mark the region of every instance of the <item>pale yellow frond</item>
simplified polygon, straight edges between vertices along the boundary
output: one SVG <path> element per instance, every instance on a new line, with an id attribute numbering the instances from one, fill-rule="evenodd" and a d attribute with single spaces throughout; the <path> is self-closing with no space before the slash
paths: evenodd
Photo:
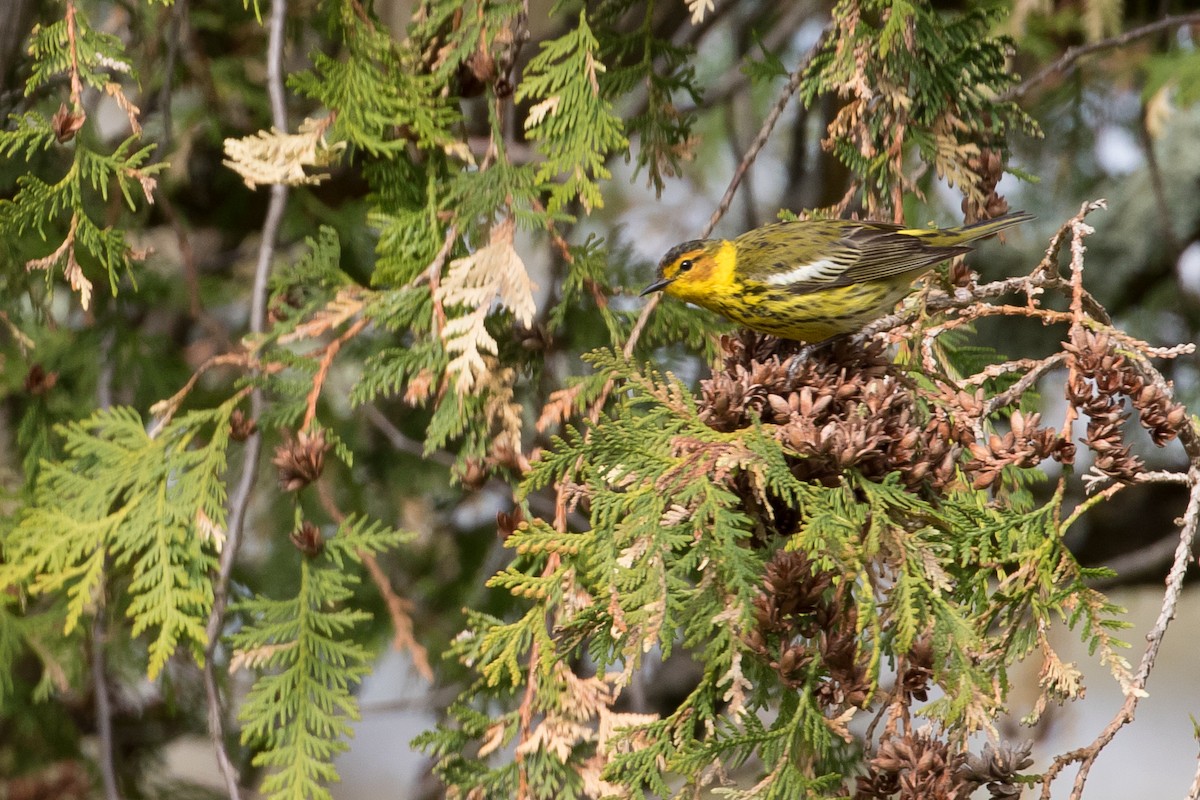
<path id="1" fill-rule="evenodd" d="M 696 25 L 702 23 L 706 15 L 715 9 L 714 0 L 686 0 L 691 18 L 691 24 Z"/>
<path id="2" fill-rule="evenodd" d="M 289 185 L 315 184 L 326 178 L 327 174 L 313 174 L 306 172 L 305 168 L 318 168 L 327 166 L 336 160 L 345 143 L 327 144 L 324 134 L 330 123 L 329 119 L 314 120 L 310 118 L 304 121 L 295 135 L 274 129 L 238 139 L 228 138 L 224 142 L 226 156 L 225 165 L 240 175 L 248 187 L 255 188 L 260 185 L 280 184 Z"/>
<path id="3" fill-rule="evenodd" d="M 467 313 L 449 318 L 442 330 L 442 337 L 448 352 L 455 355 L 447 370 L 456 378 L 456 389 L 461 394 L 470 391 L 487 373 L 483 353 L 497 354 L 497 344 L 485 327 L 486 316 L 496 304 L 511 311 L 520 324 L 531 325 L 536 308 L 533 298 L 533 285 L 522 261 L 513 246 L 514 223 L 510 218 L 493 226 L 488 244 L 470 255 L 453 261 L 437 289 L 437 298 L 443 308 L 462 307 Z"/>
<path id="4" fill-rule="evenodd" d="M 567 763 L 574 748 L 579 744 L 592 738 L 592 729 L 588 726 L 580 724 L 550 713 L 516 749 L 516 753 L 522 756 L 540 752 L 553 754 L 561 763 Z"/>

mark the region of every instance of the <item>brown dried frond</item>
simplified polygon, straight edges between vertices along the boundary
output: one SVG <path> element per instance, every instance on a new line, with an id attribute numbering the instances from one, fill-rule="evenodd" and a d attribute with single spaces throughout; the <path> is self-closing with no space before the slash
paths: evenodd
<path id="1" fill-rule="evenodd" d="M 519 324 L 531 326 L 536 308 L 533 297 L 534 288 L 524 264 L 513 245 L 515 223 L 511 218 L 501 221 L 492 227 L 488 244 L 467 256 L 453 260 L 435 291 L 435 299 L 444 308 L 460 307 L 462 311 L 449 317 L 441 333 L 447 352 L 453 356 L 446 372 L 455 378 L 456 391 L 462 395 L 488 380 L 489 366 L 484 354 L 496 355 L 499 345 L 486 328 L 486 321 L 496 302 L 511 311 Z"/>
<path id="2" fill-rule="evenodd" d="M 270 131 L 259 131 L 246 137 L 225 139 L 223 144 L 226 157 L 223 163 L 241 177 L 248 188 L 272 184 L 295 185 L 316 184 L 327 178 L 329 174 L 308 172 L 306 168 L 324 168 L 336 161 L 345 147 L 344 141 L 331 144 L 326 141 L 325 134 L 333 121 L 330 116 L 323 119 L 306 119 L 300 125 L 297 133 L 291 134 L 274 128 Z"/>
<path id="3" fill-rule="evenodd" d="M 281 489 L 285 491 L 298 491 L 319 478 L 322 473 L 325 450 L 329 448 L 323 430 L 317 430 L 314 434 L 303 430 L 294 438 L 287 434 L 283 443 L 276 447 L 272 463 L 276 466 Z"/>

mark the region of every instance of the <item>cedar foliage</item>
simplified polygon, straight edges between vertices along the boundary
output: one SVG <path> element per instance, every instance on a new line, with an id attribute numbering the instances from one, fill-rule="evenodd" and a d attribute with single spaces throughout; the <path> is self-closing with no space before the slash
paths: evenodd
<path id="1" fill-rule="evenodd" d="M 25 99 L 0 131 L 0 153 L 18 167 L 0 204 L 7 360 L 27 365 L 15 442 L 21 454 L 0 534 L 0 709 L 25 722 L 88 685 L 77 650 L 173 691 L 204 670 L 254 673 L 244 699 L 211 680 L 239 734 L 223 738 L 245 781 L 269 798 L 328 798 L 384 620 L 418 664 L 432 645 L 448 657 L 437 669 L 462 692 L 418 742 L 452 796 L 540 798 L 681 796 L 709 790 L 731 798 L 964 798 L 980 787 L 1005 797 L 1031 782 L 1029 748 L 999 737 L 1016 661 L 1041 660 L 1039 696 L 1026 722 L 1084 693 L 1079 670 L 1055 654 L 1045 630 L 1061 622 L 1076 630 L 1132 699 L 1143 693 L 1146 675 L 1123 658 L 1121 611 L 1091 584 L 1110 572 L 1082 567 L 1063 539 L 1080 514 L 1147 473 L 1130 437 L 1139 424 L 1160 447 L 1180 438 L 1194 469 L 1200 438 L 1153 359 L 1178 355 L 1123 334 L 1082 284 L 1088 205 L 1059 229 L 1043 261 L 1018 277 L 983 285 L 960 262 L 865 335 L 812 351 L 752 333 L 726 334 L 712 317 L 667 301 L 646 317 L 627 298 L 648 273 L 617 245 L 583 233 L 616 192 L 610 179 L 621 157 L 660 194 L 700 150 L 703 53 L 667 27 L 659 0 L 556 3 L 541 41 L 531 42 L 528 3 L 423 0 L 401 36 L 356 0 L 321 5 L 321 43 L 287 85 L 307 115 L 292 134 L 256 121 L 224 134 L 229 184 L 310 186 L 291 228 L 312 234 L 280 256 L 270 275 L 269 329 L 193 364 L 159 358 L 140 338 L 117 294 L 172 295 L 133 243 L 169 171 L 142 126 L 137 79 L 124 44 L 88 21 L 104 4 L 67 0 L 31 35 Z M 900 218 L 936 175 L 959 192 L 968 221 L 1006 211 L 997 183 L 1010 166 L 1014 135 L 1037 136 L 1035 119 L 1012 98 L 1011 39 L 996 33 L 1005 11 L 994 3 L 945 12 L 926 3 L 840 0 L 810 60 L 779 47 L 745 70 L 756 86 L 776 89 L 786 75 L 806 107 L 837 99 L 820 145 L 847 170 L 841 202 L 817 212 Z M 490 577 L 466 573 L 461 634 L 417 641 L 403 578 L 429 580 L 387 557 L 417 553 L 417 533 L 398 530 L 403 483 L 354 423 L 373 412 L 390 421 L 384 432 L 452 465 L 434 481 L 476 488 L 492 476 L 512 485 L 515 509 L 497 520 L 509 559 Z M 992 314 L 1060 326 L 1052 356 L 1011 360 L 970 337 L 971 323 Z M 243 523 L 228 507 L 260 435 L 272 446 L 276 487 L 259 489 L 249 523 L 272 558 L 257 561 L 236 549 Z M 665 710 L 631 706 L 630 688 L 657 661 L 683 653 L 697 668 L 684 696 Z M 1066 372 L 1068 419 L 1054 429 L 1036 412 L 1035 379 L 1055 368 Z M 1074 512 L 1072 419 L 1085 413 L 1095 495 Z M 110 98 L 128 119 L 129 135 L 108 143 L 96 132 L 91 93 Z M 687 349 L 717 363 L 697 389 L 656 364 Z M 81 752 L 81 728 L 38 744 L 20 772 Z M 362 196 L 340 208 L 318 190 L 350 177 Z M 129 795 L 153 794 L 136 769 L 119 776 Z M 533 278 L 533 248 L 548 254 L 547 288 Z M 81 349 L 60 329 L 64 322 L 95 332 Z M 696 27 L 716 11 L 699 0 L 686 5 Z M 131 378 L 114 405 L 107 406 L 115 374 Z"/>

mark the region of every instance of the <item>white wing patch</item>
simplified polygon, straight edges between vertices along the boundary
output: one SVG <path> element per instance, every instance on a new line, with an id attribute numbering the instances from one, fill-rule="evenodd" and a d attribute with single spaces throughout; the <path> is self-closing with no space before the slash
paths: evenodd
<path id="1" fill-rule="evenodd" d="M 803 264 L 786 271 L 768 276 L 765 280 L 767 284 L 783 286 L 806 282 L 829 282 L 837 279 L 846 269 L 846 265 L 827 259 L 821 259 L 807 264 Z"/>

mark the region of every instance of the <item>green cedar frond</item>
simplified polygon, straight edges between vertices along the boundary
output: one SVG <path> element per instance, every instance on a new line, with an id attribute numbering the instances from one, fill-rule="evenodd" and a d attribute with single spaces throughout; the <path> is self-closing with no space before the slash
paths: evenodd
<path id="1" fill-rule="evenodd" d="M 310 316 L 325 307 L 335 296 L 338 290 L 354 283 L 340 267 L 341 255 L 340 237 L 332 227 L 322 225 L 316 237 L 306 237 L 304 241 L 306 252 L 286 269 L 272 272 L 270 283 L 270 307 L 276 322 L 270 334 L 273 340 L 289 333 Z"/>
<path id="2" fill-rule="evenodd" d="M 375 156 L 394 158 L 403 154 L 410 141 L 424 147 L 439 147 L 453 141 L 448 129 L 458 121 L 459 113 L 442 95 L 437 81 L 401 62 L 394 48 L 390 33 L 380 24 L 362 19 L 344 3 L 341 16 L 342 41 L 347 56 L 341 60 L 318 52 L 312 54 L 313 70 L 291 76 L 288 84 L 298 93 L 313 99 L 335 112 L 337 117 L 329 133 L 330 140 L 348 142 L 355 148 Z M 407 135 L 397 137 L 395 132 L 402 125 Z"/>
<path id="3" fill-rule="evenodd" d="M 20 115 L 9 116 L 9 122 L 14 125 L 14 130 L 0 131 L 0 156 L 12 158 L 21 154 L 24 160 L 28 162 L 40 151 L 47 150 L 56 143 L 56 135 L 48 119 L 43 115 L 32 112 L 26 112 Z"/>
<path id="4" fill-rule="evenodd" d="M 692 131 L 695 113 L 680 113 L 676 101 L 685 97 L 695 104 L 699 103 L 701 93 L 692 62 L 694 47 L 680 46 L 670 40 L 656 36 L 654 27 L 655 3 L 638 4 L 623 0 L 607 0 L 599 5 L 594 15 L 601 43 L 601 58 L 610 68 L 600 76 L 600 84 L 608 96 L 619 97 L 631 94 L 640 87 L 645 87 L 644 111 L 627 119 L 628 137 L 638 143 L 635 176 L 645 168 L 649 183 L 660 197 L 667 179 L 681 176 L 681 164 L 693 155 Z M 634 7 L 642 14 L 641 24 L 629 32 L 617 23 Z"/>
<path id="5" fill-rule="evenodd" d="M 70 44 L 67 19 L 63 19 L 44 26 L 36 26 L 31 35 L 28 51 L 33 60 L 31 73 L 25 89 L 25 95 L 30 96 L 70 71 L 74 65 L 83 84 L 101 90 L 114 79 L 113 73 L 123 74 L 136 81 L 137 77 L 131 64 L 125 57 L 123 45 L 117 36 L 98 31 L 91 26 L 85 13 L 77 5 L 74 9 L 74 60 Z"/>
<path id="6" fill-rule="evenodd" d="M 130 576 L 128 609 L 133 636 L 151 630 L 147 673 L 153 679 L 182 643 L 200 660 L 207 640 L 205 626 L 213 595 L 209 577 L 224 537 L 226 452 L 229 444 L 229 418 L 236 404 L 233 400 L 214 410 L 188 412 L 152 435 L 138 413 L 124 406 L 96 412 L 88 419 L 59 427 L 65 455 L 61 461 L 44 463 L 34 489 L 33 499 L 3 542 L 5 559 L 0 569 L 0 580 L 36 595 L 64 592 L 68 601 L 63 633 L 71 633 L 100 590 L 106 562 Z"/>
<path id="7" fill-rule="evenodd" d="M 552 214 L 560 212 L 577 199 L 587 211 L 604 205 L 598 182 L 612 177 L 605 163 L 607 155 L 628 146 L 620 117 L 614 113 L 611 102 L 602 91 L 600 76 L 606 69 L 600 58 L 600 45 L 591 30 L 585 15 L 581 10 L 577 27 L 557 39 L 541 43 L 541 50 L 528 64 L 516 95 L 518 101 L 533 101 L 533 106 L 526 121 L 526 131 L 545 158 L 537 173 L 538 180 L 547 186 L 549 192 L 548 211 Z"/>
<path id="8" fill-rule="evenodd" d="M 234 611 L 247 619 L 245 626 L 231 637 L 236 657 L 262 669 L 239 711 L 242 743 L 259 748 L 252 762 L 268 771 L 259 790 L 270 799 L 330 798 L 326 785 L 338 778 L 332 759 L 348 748 L 345 739 L 352 734 L 351 722 L 359 718 L 357 701 L 351 690 L 369 672 L 373 654 L 355 640 L 351 633 L 371 617 L 366 612 L 343 607 L 360 580 L 353 570 L 361 564 L 361 552 L 379 553 L 407 540 L 408 535 L 364 518 L 353 517 L 343 522 L 337 534 L 325 540 L 320 555 L 301 561 L 298 588 L 295 597 L 279 600 L 258 596 L 236 605 Z"/>

